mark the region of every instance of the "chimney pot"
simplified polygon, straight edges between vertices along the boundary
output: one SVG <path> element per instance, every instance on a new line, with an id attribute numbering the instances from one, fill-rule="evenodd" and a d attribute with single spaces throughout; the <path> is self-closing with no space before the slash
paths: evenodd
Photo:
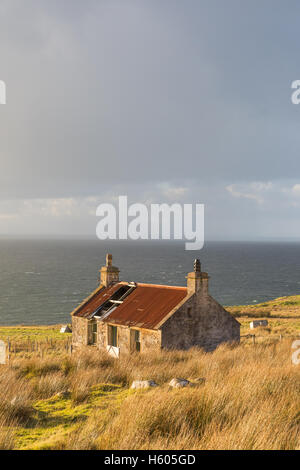
<path id="1" fill-rule="evenodd" d="M 201 272 L 201 264 L 199 259 L 195 259 L 194 264 L 194 272 Z"/>

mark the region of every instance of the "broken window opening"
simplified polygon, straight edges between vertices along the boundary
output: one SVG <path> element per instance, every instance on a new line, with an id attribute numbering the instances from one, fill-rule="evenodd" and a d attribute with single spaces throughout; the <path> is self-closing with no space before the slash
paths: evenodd
<path id="1" fill-rule="evenodd" d="M 109 300 L 114 301 L 123 301 L 123 299 L 135 288 L 132 286 L 126 285 L 122 285 L 110 298 Z"/>
<path id="2" fill-rule="evenodd" d="M 140 352 L 141 347 L 140 338 L 140 331 L 138 330 L 131 330 L 130 334 L 131 344 L 131 351 L 134 352 Z"/>
<path id="3" fill-rule="evenodd" d="M 93 320 L 89 325 L 89 344 L 93 345 L 97 344 L 97 332 L 98 328 L 97 321 Z"/>
<path id="4" fill-rule="evenodd" d="M 118 339 L 117 328 L 116 326 L 108 325 L 108 345 L 111 346 L 117 347 L 118 345 Z"/>
<path id="5" fill-rule="evenodd" d="M 134 290 L 136 286 L 134 285 L 130 285 L 126 284 L 128 285 L 123 285 L 107 300 L 92 314 L 92 318 L 93 317 L 97 316 L 97 318 L 103 319 L 107 317 L 118 305 L 122 304 L 122 303 L 127 296 Z"/>

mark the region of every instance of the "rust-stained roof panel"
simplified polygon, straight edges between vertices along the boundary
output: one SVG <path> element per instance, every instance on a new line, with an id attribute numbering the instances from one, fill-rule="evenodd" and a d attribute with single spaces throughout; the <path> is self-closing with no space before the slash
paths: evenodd
<path id="1" fill-rule="evenodd" d="M 154 329 L 169 313 L 174 308 L 187 296 L 187 287 L 178 287 L 138 283 L 135 288 L 124 300 L 121 304 L 103 319 L 104 322 L 113 323 L 121 325 L 150 329 Z M 120 282 L 109 287 L 98 290 L 87 299 L 73 314 L 76 316 L 88 318 L 123 285 L 128 283 Z"/>
<path id="2" fill-rule="evenodd" d="M 103 320 L 104 322 L 150 329 L 154 329 L 172 309 L 176 307 L 187 295 L 187 288 L 183 287 L 164 286 L 148 284 L 137 284 L 137 287 L 125 299 L 121 305 L 117 308 Z"/>
<path id="3" fill-rule="evenodd" d="M 111 286 L 96 291 L 94 295 L 92 294 L 90 298 L 75 311 L 74 316 L 76 316 L 88 318 L 91 314 L 95 312 L 96 309 L 112 296 L 117 289 L 122 285 L 122 283 L 118 283 Z"/>

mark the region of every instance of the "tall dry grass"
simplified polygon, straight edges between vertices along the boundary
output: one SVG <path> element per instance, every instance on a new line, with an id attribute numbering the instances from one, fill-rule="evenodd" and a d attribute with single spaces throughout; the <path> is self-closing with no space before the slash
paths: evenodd
<path id="1" fill-rule="evenodd" d="M 115 360 L 100 352 L 89 352 L 58 358 L 15 359 L 11 364 L 0 369 L 0 448 L 14 448 L 13 431 L 19 427 L 34 427 L 34 401 L 49 398 L 60 392 L 68 394 L 74 407 L 89 401 L 92 386 L 100 383 L 121 384 L 123 392 L 127 390 L 134 379 L 153 379 L 159 384 L 158 388 L 140 392 L 130 392 L 115 400 L 105 402 L 105 406 L 96 406 L 90 416 L 52 446 L 57 449 L 300 449 L 300 367 L 291 364 L 291 344 L 289 340 L 272 345 L 240 346 L 236 347 L 222 346 L 212 353 L 205 353 L 197 348 L 184 352 L 164 352 L 160 354 L 130 356 Z M 206 378 L 205 385 L 171 391 L 167 383 L 174 377 L 184 377 L 196 382 L 196 378 Z"/>

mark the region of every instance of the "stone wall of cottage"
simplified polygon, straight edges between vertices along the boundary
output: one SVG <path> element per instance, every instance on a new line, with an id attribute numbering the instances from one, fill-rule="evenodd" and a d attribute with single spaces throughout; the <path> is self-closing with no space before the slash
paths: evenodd
<path id="1" fill-rule="evenodd" d="M 88 327 L 91 322 L 87 319 L 74 316 L 72 319 L 72 342 L 74 349 L 90 345 L 92 342 L 92 329 Z M 161 347 L 161 331 L 157 330 L 145 330 L 141 329 L 140 331 L 141 353 L 146 353 L 152 351 L 160 351 Z M 118 330 L 118 345 L 121 354 L 127 354 L 131 352 L 130 337 L 130 328 L 123 326 L 117 326 Z M 96 347 L 99 349 L 106 349 L 108 342 L 108 324 L 98 320 L 97 325 L 97 342 Z"/>
<path id="2" fill-rule="evenodd" d="M 153 352 L 157 352 L 161 350 L 161 331 L 159 330 L 141 330 L 140 335 L 141 349 L 141 353 Z"/>
<path id="3" fill-rule="evenodd" d="M 159 351 L 161 348 L 161 332 L 159 331 L 145 330 L 141 329 L 140 332 L 141 353 L 152 351 Z M 118 332 L 118 346 L 120 349 L 120 354 L 129 354 L 131 351 L 130 336 L 131 328 L 124 326 L 117 326 Z M 108 342 L 107 335 L 108 328 L 108 324 L 104 323 L 100 321 L 98 324 L 98 344 L 97 344 L 99 348 L 106 348 Z"/>
<path id="4" fill-rule="evenodd" d="M 130 353 L 130 329 L 127 327 L 122 326 L 118 326 L 118 346 L 120 349 L 120 354 L 126 354 Z"/>
<path id="5" fill-rule="evenodd" d="M 88 345 L 89 341 L 88 340 L 88 323 L 87 319 L 79 317 L 73 316 L 72 319 L 72 342 L 73 348 L 76 348 L 84 346 L 84 345 Z"/>
<path id="6" fill-rule="evenodd" d="M 240 338 L 240 325 L 222 306 L 209 295 L 194 294 L 163 324 L 161 328 L 162 334 L 162 347 L 168 349 L 188 349 L 194 346 L 202 347 L 205 351 L 212 351 L 220 344 L 224 342 L 239 342 Z"/>
<path id="7" fill-rule="evenodd" d="M 97 347 L 100 349 L 106 348 L 107 342 L 107 325 L 104 323 L 100 321 L 98 321 L 97 324 Z"/>

